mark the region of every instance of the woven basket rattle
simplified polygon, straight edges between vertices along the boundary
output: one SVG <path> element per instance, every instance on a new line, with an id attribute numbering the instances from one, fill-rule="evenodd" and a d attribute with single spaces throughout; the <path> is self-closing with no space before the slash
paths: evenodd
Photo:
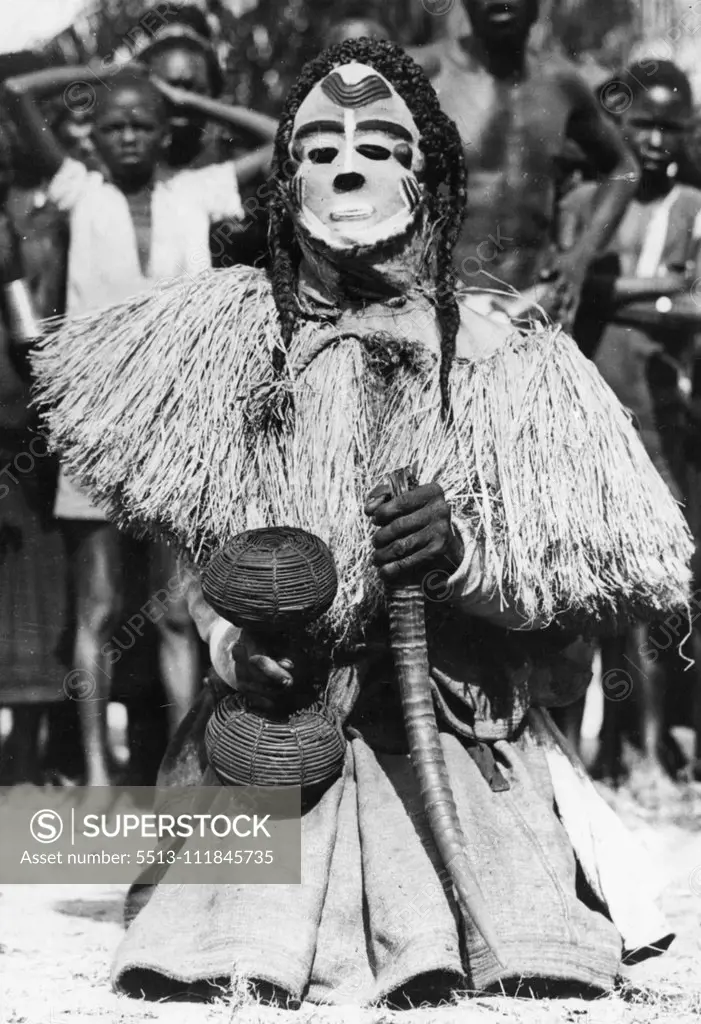
<path id="1" fill-rule="evenodd" d="M 337 577 L 333 558 L 327 546 L 317 537 L 299 529 L 282 527 L 246 531 L 214 556 L 202 576 L 203 596 L 220 616 L 261 639 L 263 648 L 273 659 L 284 656 L 286 643 L 329 608 L 337 592 Z M 346 743 L 338 718 L 322 701 L 311 701 L 311 682 L 295 678 L 294 699 L 281 696 L 274 712 L 258 710 L 243 695 L 233 692 L 218 703 L 208 723 L 205 738 L 208 760 L 221 782 L 228 785 L 301 786 L 304 794 L 323 790 L 341 773 Z M 299 707 L 299 693 L 308 695 L 307 706 Z"/>

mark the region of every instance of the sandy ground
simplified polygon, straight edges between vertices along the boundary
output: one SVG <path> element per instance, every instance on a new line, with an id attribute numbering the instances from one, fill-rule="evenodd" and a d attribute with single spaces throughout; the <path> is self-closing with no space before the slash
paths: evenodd
<path id="1" fill-rule="evenodd" d="M 253 1004 L 244 996 L 225 995 L 213 1004 L 177 1003 L 148 1003 L 117 996 L 110 990 L 109 973 L 112 954 L 122 935 L 121 915 L 124 886 L 0 886 L 0 1023 L 5 1024 L 74 1024 L 81 1021 L 120 1024 L 151 1021 L 166 1024 L 217 1024 L 262 1022 L 312 1024 L 339 1021 L 366 1024 L 455 1024 L 466 1019 L 487 1024 L 514 1020 L 544 1024 L 563 1022 L 567 1024 L 646 1024 L 653 1021 L 688 1022 L 701 1020 L 701 792 L 697 788 L 679 788 L 679 797 L 663 814 L 644 811 L 625 790 L 609 797 L 654 861 L 662 883 L 661 904 L 678 936 L 667 955 L 634 968 L 635 972 L 614 995 L 595 1000 L 474 999 L 449 1007 L 394 1014 L 382 1009 L 359 1011 L 351 1007 L 329 1010 L 310 1007 L 290 1014 Z"/>

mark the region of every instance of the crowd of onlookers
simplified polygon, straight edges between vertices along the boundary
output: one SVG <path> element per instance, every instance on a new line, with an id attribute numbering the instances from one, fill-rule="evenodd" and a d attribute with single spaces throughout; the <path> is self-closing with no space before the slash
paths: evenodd
<path id="1" fill-rule="evenodd" d="M 12 76 L 5 85 L 0 136 L 2 235 L 7 260 L 20 261 L 39 317 L 76 313 L 114 302 L 161 280 L 208 267 L 255 259 L 261 248 L 261 227 L 254 217 L 246 225 L 240 189 L 263 183 L 276 122 L 220 101 L 222 77 L 205 18 L 198 9 L 185 7 L 159 26 L 133 60 L 117 71 L 53 65 Z M 81 777 L 100 785 L 112 778 L 105 735 L 106 717 L 93 711 L 111 695 L 122 696 L 130 708 L 131 749 L 145 754 L 143 764 L 132 764 L 132 780 L 152 777 L 166 737 L 187 710 L 200 684 L 200 651 L 181 591 L 171 583 L 178 578 L 174 555 L 165 545 L 130 542 L 87 499 L 38 444 L 29 403 L 29 382 L 12 359 L 8 318 L 4 316 L 0 404 L 0 441 L 8 486 L 1 511 L 3 594 L 1 702 L 12 706 L 13 729 L 2 750 L 3 778 Z M 163 596 L 142 643 L 118 632 L 153 594 Z M 48 721 L 48 742 L 42 763 L 38 757 L 41 719 Z M 137 653 L 117 668 L 127 646 Z"/>
<path id="2" fill-rule="evenodd" d="M 127 66 L 114 73 L 56 65 L 23 69 L 5 82 L 0 107 L 0 270 L 20 264 L 39 318 L 91 311 L 181 274 L 265 259 L 264 185 L 276 122 L 222 99 L 223 80 L 207 20 L 198 9 L 184 6 L 152 33 Z M 166 742 L 197 693 L 204 669 L 203 652 L 189 617 L 174 554 L 164 545 L 123 536 L 49 455 L 29 402 L 30 380 L 12 352 L 10 317 L 2 306 L 0 326 L 0 704 L 13 710 L 0 721 L 0 782 L 80 779 L 103 786 L 120 777 L 136 782 L 152 781 Z M 694 101 L 686 75 L 668 61 L 640 62 L 604 82 L 568 116 L 582 125 L 579 138 L 567 128 L 548 187 L 559 202 L 552 242 L 564 265 L 596 215 L 602 172 L 613 176 L 622 152 L 634 154 L 640 169 L 639 189 L 604 252 L 593 254 L 573 329 L 577 340 L 637 419 L 647 449 L 674 493 L 687 505 L 693 532 L 698 535 L 698 451 L 695 311 L 701 277 L 701 190 L 685 145 Z M 693 619 L 652 630 L 640 625 L 601 643 L 604 689 L 615 678 L 631 679 L 630 701 L 606 700 L 599 773 L 610 778 L 620 773 L 620 736 L 629 734 L 659 774 L 671 778 L 686 762 L 669 738 L 669 725 L 701 723 L 701 691 L 695 667 L 686 672 L 677 647 L 688 632 L 691 657 L 697 642 Z M 130 759 L 126 774 L 116 774 L 106 735 L 107 716 L 96 711 L 111 699 L 127 705 Z M 360 35 L 388 38 L 390 32 L 373 18 L 353 16 L 329 27 L 325 44 Z M 415 54 L 431 77 L 459 83 L 460 64 L 449 51 L 429 47 Z M 488 56 L 489 32 L 480 22 L 480 0 L 464 0 L 478 42 Z M 561 723 L 576 743 L 582 708 L 566 714 Z M 449 101 L 457 111 L 472 100 L 457 84 Z M 477 191 L 483 167 L 471 177 Z"/>

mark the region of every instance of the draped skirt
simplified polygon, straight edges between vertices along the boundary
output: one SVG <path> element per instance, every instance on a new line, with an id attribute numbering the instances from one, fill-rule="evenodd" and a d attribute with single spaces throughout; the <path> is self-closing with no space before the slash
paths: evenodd
<path id="1" fill-rule="evenodd" d="M 445 997 L 453 990 L 481 991 L 511 981 L 542 979 L 596 989 L 610 988 L 621 962 L 622 937 L 585 882 L 569 838 L 557 814 L 545 753 L 527 724 L 515 740 L 492 743 L 494 757 L 509 786 L 495 793 L 458 735 L 445 731 L 441 739 L 473 873 L 477 877 L 508 967 L 503 971 L 468 917 L 459 910 L 432 838 L 408 755 L 377 752 L 357 731 L 350 737 L 343 774 L 302 819 L 302 885 L 201 884 L 169 887 L 167 873 L 160 884 L 132 898 L 129 914 L 137 912 L 116 955 L 112 978 L 117 989 L 135 994 L 152 992 L 159 997 L 210 981 L 242 977 L 271 987 L 292 1001 L 365 1005 L 416 985 L 429 975 L 442 977 Z M 194 782 L 202 768 L 201 734 L 210 710 L 204 703 L 166 771 L 176 783 Z"/>

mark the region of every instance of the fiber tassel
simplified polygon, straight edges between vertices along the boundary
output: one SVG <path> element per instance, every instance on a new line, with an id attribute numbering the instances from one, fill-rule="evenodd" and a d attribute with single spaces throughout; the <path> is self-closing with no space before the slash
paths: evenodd
<path id="1" fill-rule="evenodd" d="M 475 486 L 469 505 L 485 544 L 487 561 L 495 564 L 504 589 L 529 618 L 550 620 L 564 609 L 587 615 L 615 615 L 623 605 L 629 614 L 647 614 L 685 605 L 690 584 L 689 562 L 694 546 L 679 507 L 651 463 L 628 414 L 590 361 L 583 357 L 572 340 L 558 329 L 531 333 L 467 368 L 466 379 L 454 391 L 457 431 L 468 458 L 463 470 L 472 469 Z"/>

